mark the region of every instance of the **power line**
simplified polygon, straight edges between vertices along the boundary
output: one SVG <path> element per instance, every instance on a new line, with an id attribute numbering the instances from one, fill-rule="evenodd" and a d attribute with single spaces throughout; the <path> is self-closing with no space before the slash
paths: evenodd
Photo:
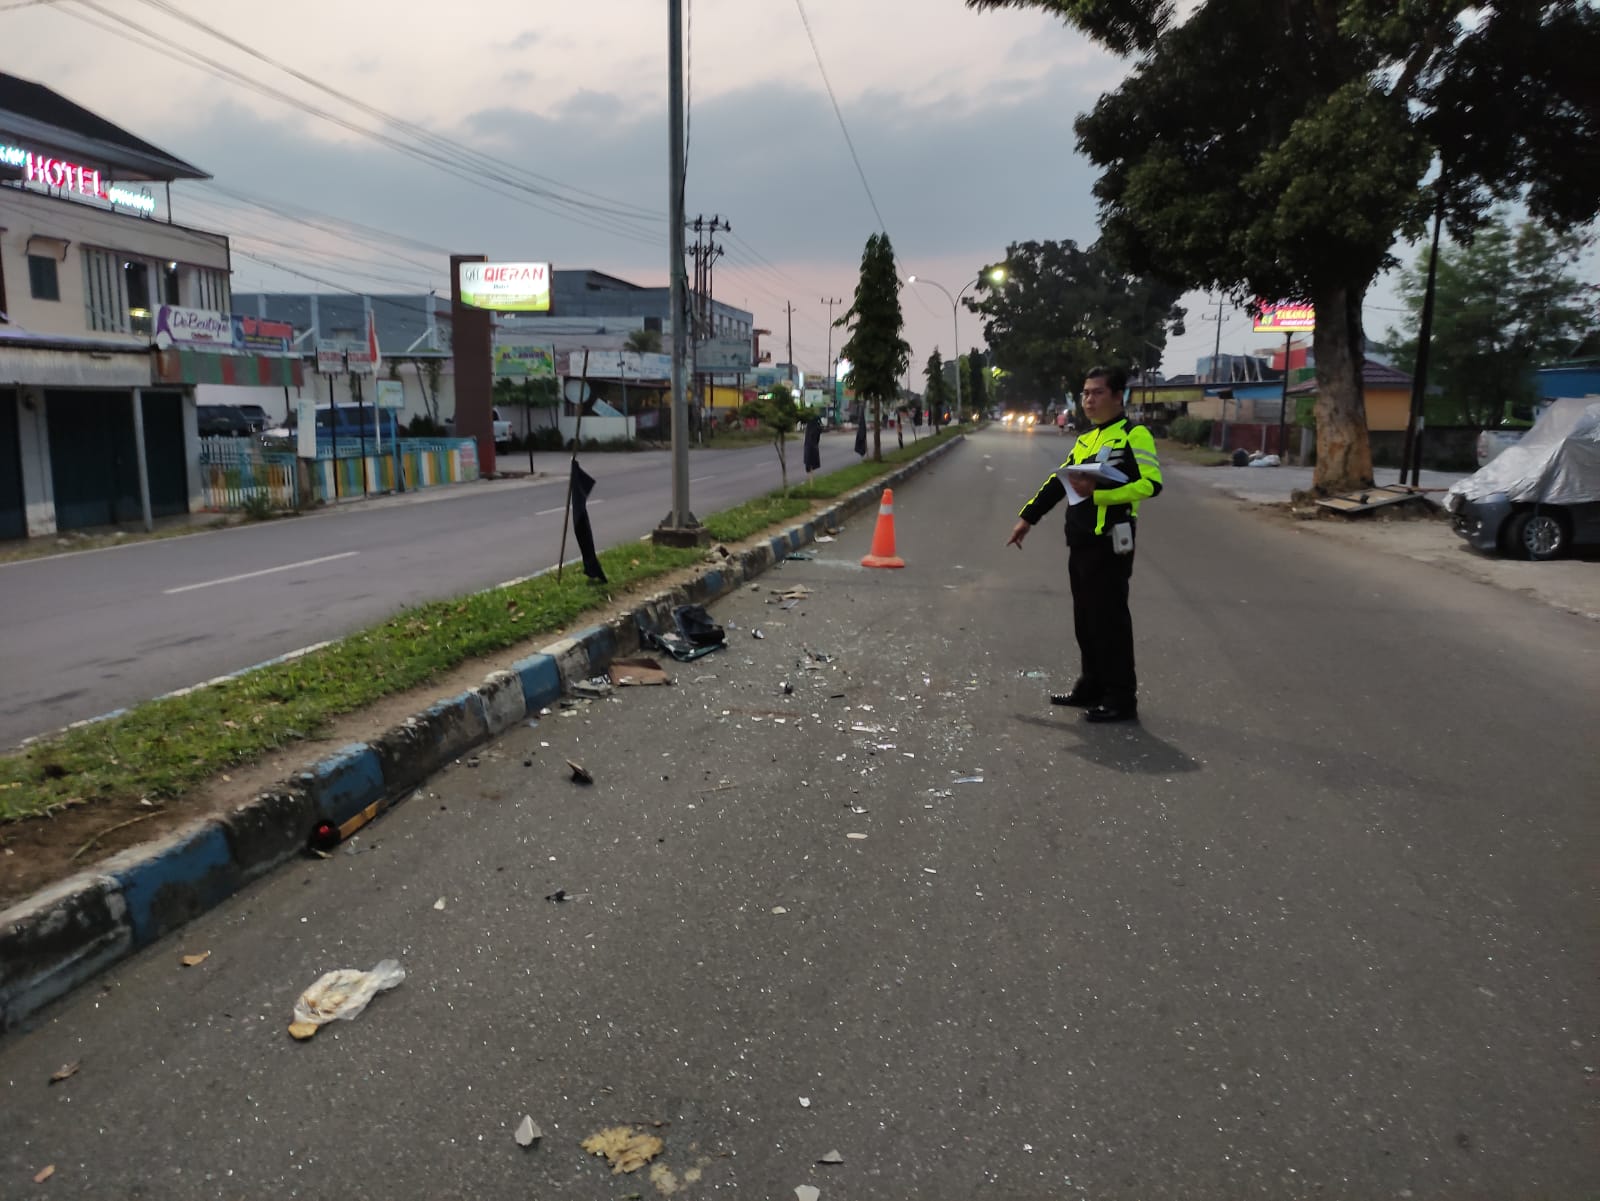
<path id="1" fill-rule="evenodd" d="M 188 13 L 168 0 L 141 0 L 146 4 L 306 84 L 333 97 L 402 132 L 422 139 L 445 153 L 460 153 L 485 163 L 611 206 L 602 210 L 620 217 L 660 221 L 660 214 L 530 171 L 481 151 L 461 145 L 411 121 L 406 120 L 339 90 L 270 56 L 253 46 Z M 577 203 L 555 191 L 529 185 L 530 190 L 562 203 Z M 594 205 L 585 203 L 587 210 L 596 211 Z"/>
<path id="2" fill-rule="evenodd" d="M 136 22 L 108 10 L 93 0 L 76 0 L 80 4 L 125 27 L 126 32 L 112 28 L 71 7 L 58 9 L 92 26 L 134 42 L 143 47 L 290 106 L 357 135 L 382 144 L 417 161 L 446 171 L 453 177 L 514 202 L 558 218 L 647 245 L 656 246 L 658 240 L 626 221 L 637 221 L 645 218 L 613 216 L 567 198 L 555 198 L 556 203 L 567 205 L 592 218 L 553 208 L 521 193 L 539 190 L 489 169 L 474 168 L 470 162 L 452 161 L 443 155 L 361 125 L 316 106 L 226 66 L 191 48 L 150 40 Z"/>
<path id="3" fill-rule="evenodd" d="M 800 17 L 812 46 L 818 67 L 847 145 L 874 213 L 878 220 L 880 230 L 887 232 L 887 227 L 874 197 L 825 68 L 818 44 L 813 32 L 802 0 L 795 0 Z"/>

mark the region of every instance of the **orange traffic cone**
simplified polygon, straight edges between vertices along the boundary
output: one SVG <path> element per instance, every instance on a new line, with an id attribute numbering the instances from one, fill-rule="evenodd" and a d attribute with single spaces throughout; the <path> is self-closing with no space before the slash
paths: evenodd
<path id="1" fill-rule="evenodd" d="M 883 493 L 870 554 L 861 560 L 862 566 L 878 568 L 903 568 L 906 564 L 895 554 L 894 510 L 892 490 L 886 488 Z"/>

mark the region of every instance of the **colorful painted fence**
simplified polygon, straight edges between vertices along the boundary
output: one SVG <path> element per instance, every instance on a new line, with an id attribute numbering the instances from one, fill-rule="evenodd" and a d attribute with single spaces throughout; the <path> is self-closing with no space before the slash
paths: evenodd
<path id="1" fill-rule="evenodd" d="M 268 451 L 246 438 L 202 438 L 200 464 L 205 510 L 217 512 L 239 510 L 263 502 L 275 508 L 293 509 L 308 504 L 477 480 L 480 476 L 475 443 L 472 439 L 401 439 L 397 452 L 389 446 L 381 456 L 370 441 L 363 459 L 360 441 L 341 439 L 336 450 L 332 441 L 319 441 L 317 459 L 309 474 L 313 495 L 307 499 L 299 495 L 300 470 L 295 454 L 279 450 Z"/>

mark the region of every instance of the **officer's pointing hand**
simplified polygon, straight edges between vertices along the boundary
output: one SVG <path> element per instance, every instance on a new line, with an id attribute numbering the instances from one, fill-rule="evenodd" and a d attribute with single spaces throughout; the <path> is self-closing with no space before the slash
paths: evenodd
<path id="1" fill-rule="evenodd" d="M 1025 519 L 1019 519 L 1014 527 L 1006 545 L 1015 545 L 1020 549 L 1024 539 L 1032 527 Z"/>

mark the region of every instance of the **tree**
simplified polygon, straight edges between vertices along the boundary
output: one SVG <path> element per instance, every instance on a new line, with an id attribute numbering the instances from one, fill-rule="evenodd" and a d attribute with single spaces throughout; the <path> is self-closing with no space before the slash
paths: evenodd
<path id="1" fill-rule="evenodd" d="M 1515 226 L 1500 212 L 1468 245 L 1446 244 L 1439 251 L 1429 377 L 1451 419 L 1481 426 L 1497 426 L 1508 414 L 1508 407 L 1530 407 L 1536 398 L 1534 368 L 1542 361 L 1563 357 L 1581 342 L 1594 308 L 1594 287 L 1582 284 L 1570 269 L 1584 248 L 1584 238 L 1575 231 L 1550 232 L 1530 220 Z M 1400 291 L 1411 317 L 1406 333 L 1390 329 L 1387 343 L 1398 364 L 1409 365 L 1416 359 L 1416 334 L 1425 293 L 1428 263 L 1425 252 L 1415 267 L 1400 276 Z"/>
<path id="2" fill-rule="evenodd" d="M 966 402 L 969 408 L 981 418 L 986 414 L 988 409 L 987 388 L 987 369 L 984 354 L 977 348 L 972 348 L 966 357 L 969 369 Z"/>
<path id="3" fill-rule="evenodd" d="M 763 394 L 745 406 L 741 415 L 758 420 L 773 439 L 779 461 L 783 489 L 788 491 L 786 456 L 787 437 L 795 428 L 800 419 L 800 412 L 788 383 L 778 382 L 770 392 Z"/>
<path id="4" fill-rule="evenodd" d="M 894 401 L 899 393 L 899 382 L 909 363 L 910 347 L 901 336 L 903 321 L 899 298 L 899 279 L 890 239 L 886 233 L 876 233 L 868 237 L 861 262 L 860 276 L 851 306 L 834 324 L 850 329 L 850 335 L 839 355 L 851 363 L 851 377 L 857 397 L 873 404 L 873 458 L 882 461 L 881 442 L 882 406 L 885 401 Z"/>
<path id="5" fill-rule="evenodd" d="M 1522 195 L 1541 222 L 1585 224 L 1600 211 L 1600 95 L 1592 83 L 1593 62 L 1600 60 L 1600 11 L 1585 0 L 1439 0 L 1435 2 L 1203 0 L 1180 17 L 1172 0 L 966 0 L 974 8 L 1032 7 L 1054 12 L 1119 55 L 1136 59 L 1131 73 L 1076 123 L 1078 146 L 1103 173 L 1095 185 L 1105 237 L 1130 264 L 1188 287 L 1222 289 L 1243 303 L 1255 297 L 1315 302 L 1317 488 L 1326 492 L 1370 485 L 1373 475 L 1361 387 L 1363 299 L 1398 237 L 1414 241 L 1437 205 L 1458 239 L 1467 239 L 1494 201 Z"/>
<path id="6" fill-rule="evenodd" d="M 1164 348 L 1168 336 L 1184 333 L 1184 310 L 1176 303 L 1183 289 L 1155 276 L 1130 274 L 1102 243 L 1082 250 L 1072 241 L 1025 242 L 1008 246 L 1004 280 L 981 276 L 979 294 L 966 302 L 969 309 L 985 317 L 984 331 L 991 358 L 1011 375 L 1012 397 L 1026 404 L 1052 403 L 1077 390 L 1090 367 L 1115 364 L 1127 367 L 1152 360 L 1149 347 Z"/>
<path id="7" fill-rule="evenodd" d="M 946 376 L 946 365 L 936 347 L 927 361 L 924 374 L 926 388 L 924 398 L 930 413 L 930 425 L 936 430 L 943 421 L 943 416 L 950 405 L 951 389 Z"/>
<path id="8" fill-rule="evenodd" d="M 636 353 L 660 353 L 662 349 L 662 333 L 658 330 L 641 328 L 631 331 L 625 343 L 625 350 Z"/>
<path id="9" fill-rule="evenodd" d="M 521 406 L 524 410 L 523 426 L 527 440 L 530 474 L 534 471 L 534 440 L 532 436 L 532 411 L 536 408 L 550 408 L 559 404 L 561 397 L 557 381 L 553 378 L 538 378 L 530 377 L 519 379 L 502 377 L 494 381 L 492 392 L 495 404 L 502 407 Z"/>

